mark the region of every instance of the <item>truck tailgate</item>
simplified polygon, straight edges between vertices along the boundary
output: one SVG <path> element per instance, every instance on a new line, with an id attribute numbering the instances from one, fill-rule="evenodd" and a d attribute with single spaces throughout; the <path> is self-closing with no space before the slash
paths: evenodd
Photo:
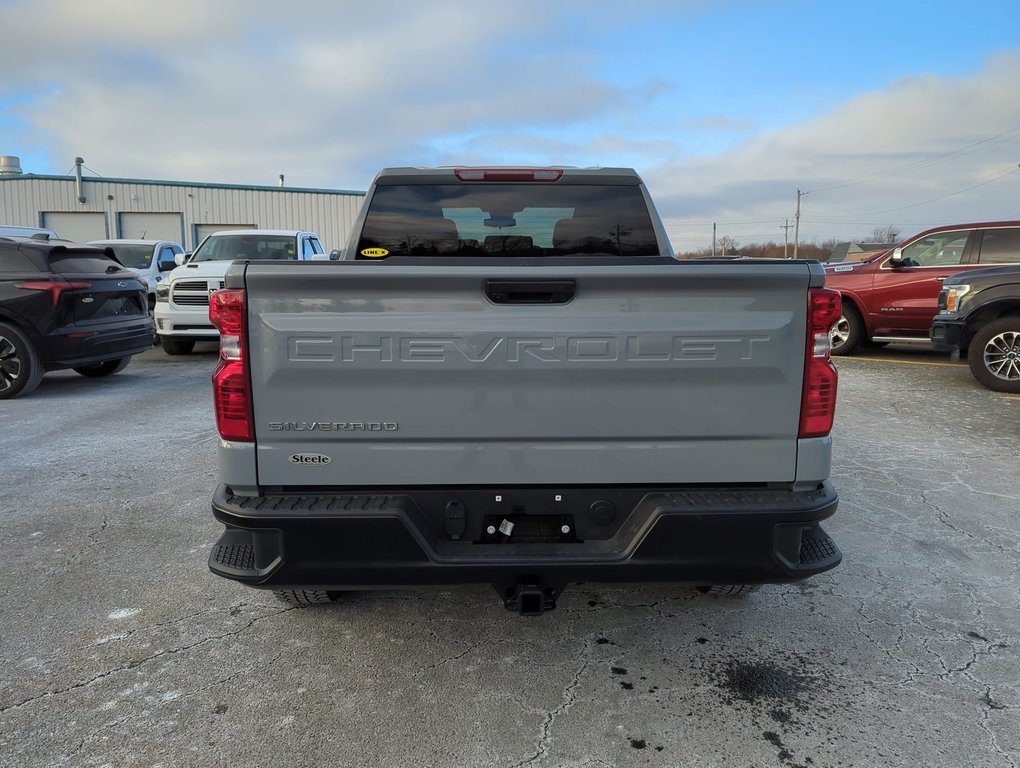
<path id="1" fill-rule="evenodd" d="M 447 266 L 314 261 L 299 265 L 248 264 L 245 272 L 259 485 L 291 488 L 457 486 L 759 483 L 794 480 L 805 349 L 808 287 L 822 285 L 823 275 L 806 263 L 672 263 L 650 266 Z M 485 295 L 493 280 L 572 284 L 573 297 L 564 303 L 500 305 Z"/>

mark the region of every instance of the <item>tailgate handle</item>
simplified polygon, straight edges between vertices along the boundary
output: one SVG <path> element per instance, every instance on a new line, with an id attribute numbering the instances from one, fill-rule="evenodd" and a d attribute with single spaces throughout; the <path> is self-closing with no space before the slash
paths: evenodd
<path id="1" fill-rule="evenodd" d="M 484 285 L 485 295 L 492 302 L 498 304 L 538 305 L 543 304 L 565 304 L 572 300 L 576 292 L 576 280 L 486 280 Z"/>

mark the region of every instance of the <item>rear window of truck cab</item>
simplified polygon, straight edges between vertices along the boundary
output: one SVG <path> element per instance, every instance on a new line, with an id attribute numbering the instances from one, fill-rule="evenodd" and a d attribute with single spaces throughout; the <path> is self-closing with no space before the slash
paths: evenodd
<path id="1" fill-rule="evenodd" d="M 134 269 L 147 269 L 152 259 L 153 251 L 153 245 L 125 244 L 118 244 L 116 245 L 101 245 L 96 247 L 106 247 L 111 249 L 120 263 L 127 267 Z"/>
<path id="2" fill-rule="evenodd" d="M 201 244 L 192 257 L 191 262 L 244 260 L 251 259 L 293 260 L 297 258 L 295 237 L 286 235 L 242 234 L 244 235 L 211 235 Z"/>
<path id="3" fill-rule="evenodd" d="M 371 198 L 355 259 L 379 259 L 391 256 L 540 257 L 545 256 L 599 256 L 652 257 L 660 254 L 646 203 L 639 186 L 523 183 L 485 184 L 439 183 L 435 184 L 379 185 Z"/>

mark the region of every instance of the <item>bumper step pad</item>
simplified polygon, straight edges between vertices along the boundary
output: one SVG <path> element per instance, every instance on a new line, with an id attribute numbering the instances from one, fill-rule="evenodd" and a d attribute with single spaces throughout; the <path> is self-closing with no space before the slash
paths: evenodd
<path id="1" fill-rule="evenodd" d="M 799 558 L 800 567 L 814 567 L 832 560 L 838 563 L 842 559 L 842 554 L 835 542 L 819 527 L 812 532 L 810 538 L 806 533 L 802 539 Z"/>
<path id="2" fill-rule="evenodd" d="M 211 560 L 219 566 L 241 572 L 254 571 L 255 552 L 253 546 L 249 544 L 217 544 L 213 550 Z"/>
<path id="3" fill-rule="evenodd" d="M 210 569 L 225 576 L 240 579 L 258 579 L 267 575 L 282 563 L 281 534 L 276 530 L 252 531 L 234 529 L 225 531 L 213 547 L 208 560 Z"/>

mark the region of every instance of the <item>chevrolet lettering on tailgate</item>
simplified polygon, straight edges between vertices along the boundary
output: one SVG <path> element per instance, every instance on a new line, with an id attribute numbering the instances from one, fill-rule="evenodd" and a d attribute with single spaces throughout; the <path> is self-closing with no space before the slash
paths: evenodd
<path id="1" fill-rule="evenodd" d="M 288 342 L 291 362 L 390 363 L 443 363 L 453 358 L 470 363 L 520 363 L 531 359 L 546 363 L 565 362 L 670 362 L 690 360 L 752 360 L 755 346 L 769 342 L 770 336 L 758 334 L 726 337 L 694 337 L 659 335 L 635 336 L 567 336 L 494 337 L 482 340 L 463 336 L 359 336 L 291 337 Z"/>

